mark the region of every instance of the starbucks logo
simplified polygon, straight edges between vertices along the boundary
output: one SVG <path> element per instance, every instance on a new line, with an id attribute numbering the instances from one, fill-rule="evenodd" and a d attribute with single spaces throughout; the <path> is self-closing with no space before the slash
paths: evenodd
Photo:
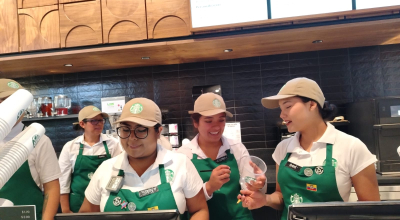
<path id="1" fill-rule="evenodd" d="M 169 169 L 165 170 L 165 172 L 166 178 L 168 183 L 172 181 L 174 176 L 174 172 L 172 170 Z"/>
<path id="2" fill-rule="evenodd" d="M 143 111 L 143 107 L 140 103 L 136 103 L 132 105 L 130 109 L 130 112 L 133 114 L 139 114 Z"/>
<path id="3" fill-rule="evenodd" d="M 8 87 L 15 89 L 18 89 L 20 86 L 19 87 L 18 83 L 11 81 L 9 83 L 8 81 L 8 85 L 7 83 Z"/>
<path id="4" fill-rule="evenodd" d="M 40 135 L 35 135 L 32 137 L 32 142 L 34 148 L 40 139 L 39 136 Z"/>
<path id="5" fill-rule="evenodd" d="M 301 196 L 296 193 L 293 195 L 291 195 L 290 200 L 292 204 L 294 204 L 303 203 L 303 199 L 302 196 Z"/>
<path id="6" fill-rule="evenodd" d="M 93 111 L 101 111 L 96 107 L 95 108 L 94 106 Z"/>
<path id="7" fill-rule="evenodd" d="M 221 102 L 217 99 L 214 99 L 213 101 L 213 105 L 218 108 L 221 106 Z"/>
<path id="8" fill-rule="evenodd" d="M 251 181 L 256 181 L 256 179 L 252 177 L 247 176 L 246 175 L 244 179 L 245 181 L 245 182 L 251 185 Z"/>
<path id="9" fill-rule="evenodd" d="M 88 175 L 88 178 L 91 179 L 92 179 L 94 173 L 92 172 L 91 171 Z"/>
<path id="10" fill-rule="evenodd" d="M 21 117 L 25 110 L 23 109 L 22 109 L 18 112 L 17 116 L 17 120 Z"/>

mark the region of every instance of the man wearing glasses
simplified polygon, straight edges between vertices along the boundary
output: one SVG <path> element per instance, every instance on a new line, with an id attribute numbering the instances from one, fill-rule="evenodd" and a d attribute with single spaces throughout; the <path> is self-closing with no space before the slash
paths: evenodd
<path id="1" fill-rule="evenodd" d="M 122 150 L 117 140 L 102 133 L 106 119 L 104 118 L 108 118 L 108 114 L 101 112 L 96 106 L 87 106 L 79 112 L 79 122 L 73 124 L 83 130 L 84 134 L 65 144 L 60 155 L 59 162 L 62 174 L 60 178 L 61 194 L 60 200 L 62 212 L 65 213 L 78 212 L 84 199 L 84 192 L 93 174 L 101 163 L 109 158 L 114 157 L 120 154 Z"/>

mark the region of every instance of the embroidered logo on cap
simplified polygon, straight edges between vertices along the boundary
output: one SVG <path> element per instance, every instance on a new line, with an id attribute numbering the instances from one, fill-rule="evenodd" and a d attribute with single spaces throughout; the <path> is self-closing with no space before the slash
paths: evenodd
<path id="1" fill-rule="evenodd" d="M 93 111 L 101 111 L 96 107 L 95 108 L 94 106 Z"/>
<path id="2" fill-rule="evenodd" d="M 140 103 L 136 103 L 132 105 L 130 109 L 130 112 L 133 114 L 139 114 L 143 111 L 143 107 Z"/>
<path id="3" fill-rule="evenodd" d="M 166 178 L 168 183 L 172 181 L 174 176 L 174 172 L 172 170 L 169 169 L 165 170 L 165 172 Z"/>
<path id="4" fill-rule="evenodd" d="M 221 102 L 217 99 L 214 99 L 213 101 L 213 105 L 218 108 L 221 106 Z"/>
<path id="5" fill-rule="evenodd" d="M 10 83 L 9 81 L 7 85 L 11 88 L 18 89 L 20 87 L 16 82 L 10 81 Z"/>

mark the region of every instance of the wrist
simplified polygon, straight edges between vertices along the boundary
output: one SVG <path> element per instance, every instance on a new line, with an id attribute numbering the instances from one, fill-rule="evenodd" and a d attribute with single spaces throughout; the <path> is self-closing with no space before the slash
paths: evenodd
<path id="1" fill-rule="evenodd" d="M 264 205 L 265 206 L 270 206 L 270 195 L 266 194 L 264 198 L 265 198 Z"/>
<path id="2" fill-rule="evenodd" d="M 210 182 L 206 182 L 205 184 L 207 193 L 210 197 L 211 196 L 215 190 L 213 190 L 213 189 L 209 183 Z"/>

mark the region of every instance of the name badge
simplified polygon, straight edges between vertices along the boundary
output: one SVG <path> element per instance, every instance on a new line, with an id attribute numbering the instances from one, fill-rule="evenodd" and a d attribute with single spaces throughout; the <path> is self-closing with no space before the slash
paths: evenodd
<path id="1" fill-rule="evenodd" d="M 114 192 L 117 193 L 119 191 L 122 186 L 123 182 L 123 177 L 121 176 L 112 176 L 106 187 L 106 189 L 110 191 L 110 192 Z"/>
<path id="2" fill-rule="evenodd" d="M 300 171 L 302 167 L 293 163 L 292 163 L 288 161 L 285 165 L 287 167 L 297 172 L 298 172 Z"/>
<path id="3" fill-rule="evenodd" d="M 98 155 L 98 159 L 106 158 L 108 156 L 106 155 Z"/>
<path id="4" fill-rule="evenodd" d="M 151 188 L 147 188 L 149 189 L 142 190 L 137 193 L 139 193 L 139 197 L 144 197 L 158 192 L 159 191 L 158 187 L 153 187 Z"/>
<path id="5" fill-rule="evenodd" d="M 228 158 L 228 156 L 226 155 L 222 157 L 215 160 L 216 163 L 220 163 L 226 161 Z"/>

